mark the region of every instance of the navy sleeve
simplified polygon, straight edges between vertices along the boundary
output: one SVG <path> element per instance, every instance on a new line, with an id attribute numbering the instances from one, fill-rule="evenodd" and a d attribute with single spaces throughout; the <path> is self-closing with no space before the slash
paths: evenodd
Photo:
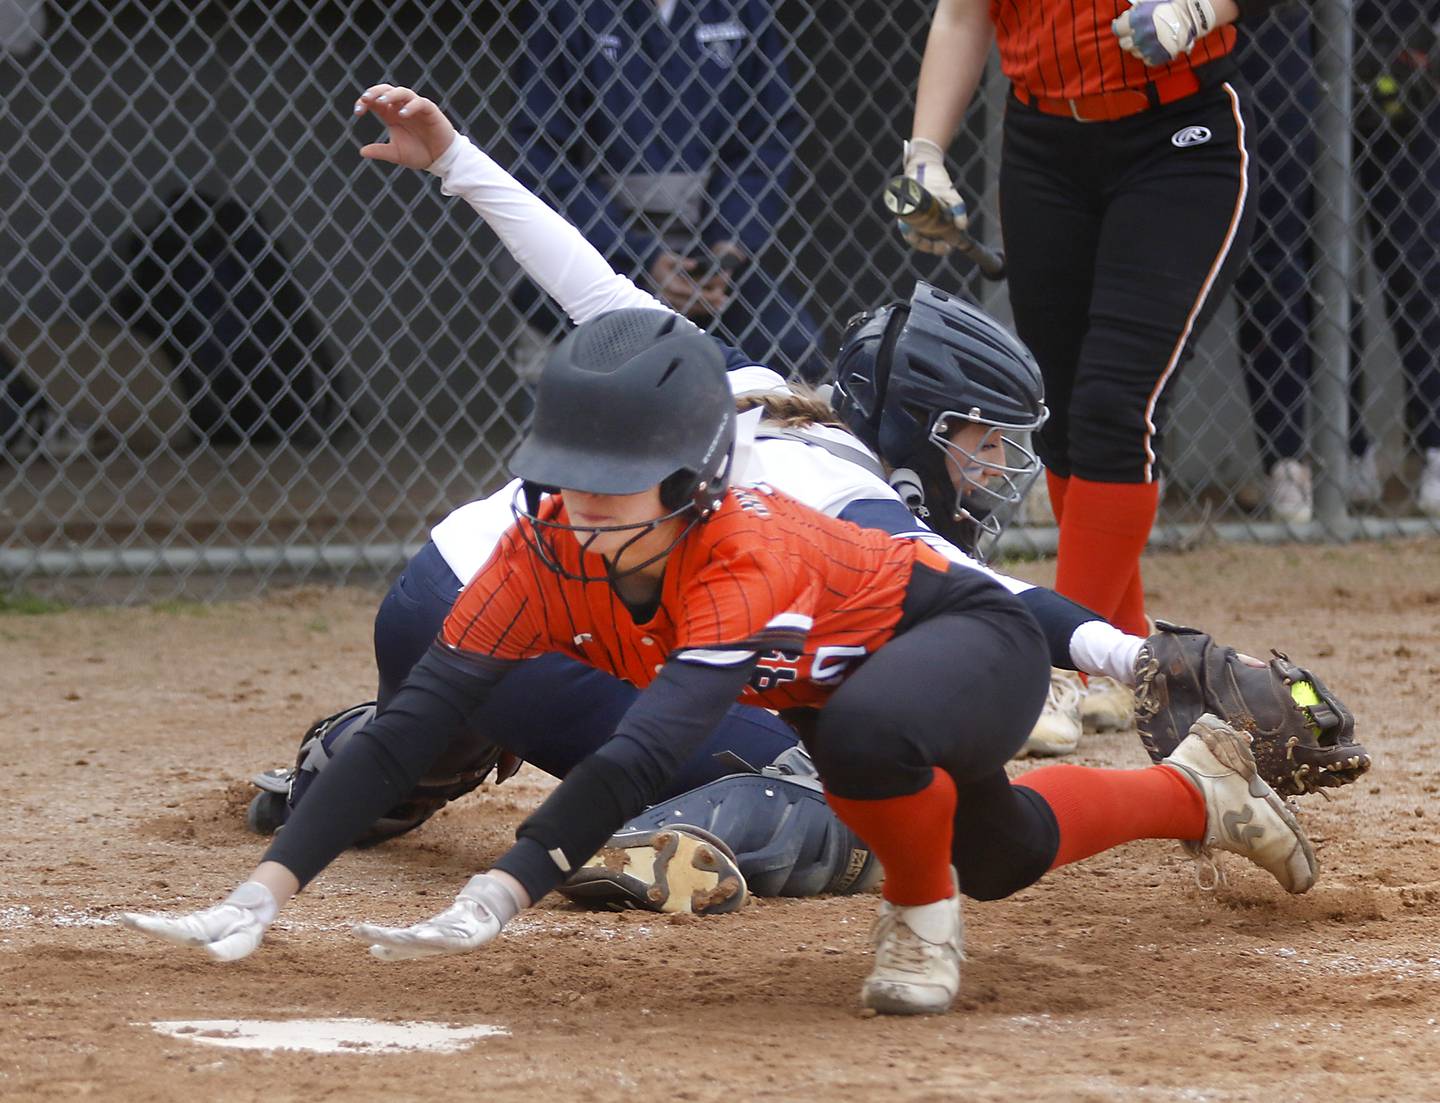
<path id="1" fill-rule="evenodd" d="M 520 75 L 520 89 L 511 131 L 519 153 L 512 174 L 577 226 L 592 245 L 620 271 L 646 270 L 658 251 L 659 244 L 646 235 L 626 231 L 627 216 L 597 180 L 606 170 L 598 163 L 586 129 L 592 123 L 598 102 L 588 84 L 576 29 L 584 26 L 579 9 L 570 3 L 534 4 L 532 20 L 522 29 L 517 69 Z"/>
<path id="2" fill-rule="evenodd" d="M 753 259 L 766 247 L 790 204 L 789 187 L 794 154 L 803 123 L 786 71 L 785 43 L 770 4 L 754 0 L 745 6 L 745 21 L 754 35 L 753 46 L 739 62 L 741 82 L 750 92 L 718 154 L 717 163 L 709 184 L 715 217 L 703 236 L 708 243 L 729 239 L 738 240 Z"/>
<path id="3" fill-rule="evenodd" d="M 898 499 L 887 498 L 883 499 L 865 499 L 852 501 L 841 510 L 837 517 L 863 528 L 874 529 L 886 532 L 893 536 L 911 538 L 924 536 L 933 538 L 936 534 L 926 526 Z"/>
<path id="4" fill-rule="evenodd" d="M 264 860 L 281 863 L 305 886 L 391 807 L 403 800 L 452 741 L 466 733 L 473 717 L 511 665 L 459 652 L 437 641 L 417 663 L 389 705 L 352 737 L 314 783 L 265 854 Z"/>
<path id="5" fill-rule="evenodd" d="M 1051 666 L 1068 670 L 1076 669 L 1070 650 L 1070 642 L 1076 629 L 1085 623 L 1104 619 L 1092 611 L 1051 590 L 1036 586 L 1017 595 L 1039 624 L 1048 644 Z"/>
<path id="6" fill-rule="evenodd" d="M 575 767 L 536 811 L 517 829 L 517 842 L 494 866 L 518 879 L 536 902 L 591 857 L 617 829 L 653 802 L 682 765 L 718 725 L 747 682 L 755 664 L 754 658 L 738 666 L 712 667 L 672 660 L 639 696 L 618 725 L 614 737 Z"/>

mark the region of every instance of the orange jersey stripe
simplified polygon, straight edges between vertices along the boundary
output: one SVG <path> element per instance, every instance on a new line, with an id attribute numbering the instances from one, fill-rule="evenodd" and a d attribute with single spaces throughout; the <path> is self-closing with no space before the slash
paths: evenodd
<path id="1" fill-rule="evenodd" d="M 990 11 L 1004 75 L 1035 96 L 1066 99 L 1121 89 L 1143 89 L 1148 82 L 1216 60 L 1231 52 L 1235 43 L 1234 26 L 1224 26 L 1199 39 L 1191 53 L 1164 66 L 1149 67 L 1121 50 L 1110 23 L 1130 6 L 1126 0 L 991 0 Z"/>
<path id="2" fill-rule="evenodd" d="M 774 708 L 819 705 L 857 663 L 891 639 L 914 564 L 919 561 L 944 571 L 945 560 L 926 545 L 830 518 L 769 487 L 732 488 L 717 513 L 688 533 L 667 561 L 659 607 L 648 621 L 637 623 L 606 582 L 576 582 L 546 568 L 531 549 L 518 522 L 462 593 L 441 632 L 449 646 L 501 660 L 520 660 L 557 650 L 644 688 L 668 660 L 730 666 L 759 654 L 757 670 L 741 700 Z M 572 535 L 560 532 L 552 543 L 563 565 L 577 574 L 583 553 Z M 542 505 L 541 520 L 562 519 L 563 496 L 555 496 Z M 591 577 L 604 574 L 599 559 L 586 564 Z"/>

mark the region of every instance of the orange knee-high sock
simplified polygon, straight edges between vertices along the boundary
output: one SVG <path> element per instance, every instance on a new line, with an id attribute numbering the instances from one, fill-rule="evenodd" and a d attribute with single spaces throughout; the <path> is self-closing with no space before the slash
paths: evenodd
<path id="1" fill-rule="evenodd" d="M 1158 483 L 1129 484 L 1092 482 L 1072 475 L 1065 492 L 1064 514 L 1060 526 L 1055 590 L 1112 621 L 1139 566 L 1140 558 L 1154 521 L 1158 503 Z"/>
<path id="2" fill-rule="evenodd" d="M 825 797 L 840 819 L 870 846 L 884 869 L 883 898 L 898 906 L 915 906 L 950 898 L 955 893 L 950 871 L 956 792 L 954 781 L 946 771 L 934 768 L 932 782 L 916 794 L 875 800 L 846 799 L 827 792 Z"/>
<path id="3" fill-rule="evenodd" d="M 1205 837 L 1206 811 L 1202 795 L 1179 771 L 1160 764 L 1139 770 L 1112 770 L 1059 764 L 1030 771 L 1014 783 L 1037 792 L 1049 805 L 1059 825 L 1060 844 L 1051 869 L 1097 854 L 1125 842 L 1149 838 L 1195 840 Z"/>
<path id="4" fill-rule="evenodd" d="M 1056 475 L 1047 468 L 1044 472 L 1053 515 L 1057 524 L 1062 523 L 1066 493 L 1068 488 L 1068 478 Z"/>
<path id="5" fill-rule="evenodd" d="M 1115 626 L 1130 634 L 1144 637 L 1150 635 L 1145 612 L 1145 601 L 1141 569 L 1138 564 L 1123 594 L 1115 613 L 1110 619 Z"/>

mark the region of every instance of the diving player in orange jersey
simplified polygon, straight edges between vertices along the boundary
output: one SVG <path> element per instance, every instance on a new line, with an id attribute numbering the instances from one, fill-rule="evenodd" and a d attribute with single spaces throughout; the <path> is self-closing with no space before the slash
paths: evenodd
<path id="1" fill-rule="evenodd" d="M 228 961 L 253 953 L 279 909 L 417 780 L 518 660 L 557 649 L 645 685 L 610 739 L 568 774 L 489 872 L 475 875 L 443 913 L 407 928 L 356 927 L 375 955 L 387 961 L 471 950 L 493 941 L 510 919 L 561 883 L 647 802 L 735 699 L 743 697 L 792 709 L 837 815 L 872 847 L 886 871 L 872 970 L 861 989 L 864 1005 L 884 1013 L 944 1012 L 958 993 L 964 942 L 958 891 L 982 900 L 1010 895 L 1056 867 L 1137 838 L 1174 838 L 1239 853 L 1270 871 L 1289 892 L 1305 892 L 1317 876 L 1313 850 L 1283 802 L 1257 777 L 1245 736 L 1205 716 L 1164 764 L 1138 771 L 1050 766 L 1011 784 L 1003 766 L 1025 740 L 1045 698 L 1049 665 L 1045 639 L 1025 606 L 993 578 L 952 565 L 920 541 L 899 541 L 818 513 L 766 487 L 728 487 L 735 433 L 735 406 L 716 345 L 672 313 L 621 309 L 576 327 L 540 375 L 534 424 L 514 458 L 516 523 L 458 601 L 441 635 L 387 708 L 364 726 L 322 774 L 250 878 L 218 906 L 181 917 L 127 915 L 127 925 Z"/>

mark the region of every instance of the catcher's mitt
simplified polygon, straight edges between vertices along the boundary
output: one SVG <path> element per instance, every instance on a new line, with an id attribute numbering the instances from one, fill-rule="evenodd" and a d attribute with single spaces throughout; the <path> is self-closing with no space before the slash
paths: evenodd
<path id="1" fill-rule="evenodd" d="M 1143 745 L 1156 763 L 1172 753 L 1201 714 L 1211 712 L 1252 737 L 1252 751 L 1261 776 L 1281 796 L 1298 795 L 1355 781 L 1371 767 L 1371 756 L 1354 739 L 1354 717 L 1316 675 L 1292 664 L 1284 654 L 1272 650 L 1274 657 L 1266 666 L 1251 666 L 1232 648 L 1219 645 L 1206 633 L 1162 622 L 1141 647 L 1136 662 L 1136 720 Z"/>

